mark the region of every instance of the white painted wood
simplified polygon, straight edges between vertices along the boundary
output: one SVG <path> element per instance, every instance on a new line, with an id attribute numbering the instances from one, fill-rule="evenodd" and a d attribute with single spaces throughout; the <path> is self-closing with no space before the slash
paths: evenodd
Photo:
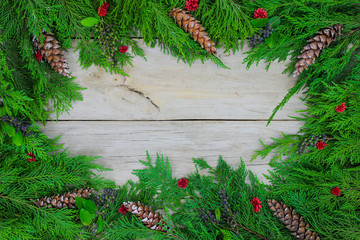
<path id="1" fill-rule="evenodd" d="M 127 66 L 126 71 L 131 76 L 126 78 L 119 75 L 112 75 L 97 67 L 91 67 L 87 70 L 82 70 L 78 62 L 78 54 L 71 50 L 67 56 L 72 75 L 78 78 L 76 82 L 88 89 L 83 91 L 84 101 L 75 103 L 70 115 L 64 114 L 59 119 L 84 120 L 158 120 L 181 119 L 268 119 L 276 105 L 280 102 L 287 92 L 295 83 L 296 79 L 282 74 L 286 63 L 273 63 L 269 71 L 265 71 L 266 63 L 262 63 L 257 67 L 253 66 L 248 71 L 243 63 L 247 49 L 234 55 L 226 55 L 218 51 L 222 60 L 231 70 L 222 69 L 210 62 L 203 64 L 197 62 L 191 68 L 186 64 L 179 62 L 173 57 L 163 54 L 159 47 L 153 48 L 143 46 L 148 61 L 138 57 L 134 57 L 133 68 Z M 285 108 L 276 115 L 275 119 L 288 119 L 289 115 L 298 115 L 293 112 L 305 108 L 297 96 L 292 98 Z M 139 95 L 136 91 L 141 91 L 144 96 Z"/>
<path id="2" fill-rule="evenodd" d="M 268 159 L 264 161 L 260 159 L 250 162 L 250 159 L 255 150 L 262 148 L 259 142 L 260 138 L 266 143 L 272 143 L 271 137 L 279 137 L 282 131 L 289 134 L 296 133 L 301 125 L 299 121 L 277 121 L 265 128 L 266 122 L 262 121 L 61 121 L 57 122 L 48 122 L 46 127 L 43 127 L 44 132 L 51 137 L 63 135 L 60 142 L 65 144 L 72 156 L 76 155 L 103 156 L 95 162 L 115 171 L 106 172 L 101 175 L 109 179 L 115 180 L 117 184 L 123 184 L 130 178 L 136 180 L 135 176 L 131 175 L 131 170 L 143 167 L 137 160 L 146 160 L 146 149 L 155 160 L 156 152 L 169 157 L 176 177 L 181 177 L 191 172 L 195 169 L 191 158 L 203 158 L 209 162 L 211 166 L 215 166 L 220 154 L 231 166 L 236 166 L 242 157 L 249 169 L 258 175 L 260 179 L 264 180 L 261 174 L 266 173 L 268 169 Z"/>

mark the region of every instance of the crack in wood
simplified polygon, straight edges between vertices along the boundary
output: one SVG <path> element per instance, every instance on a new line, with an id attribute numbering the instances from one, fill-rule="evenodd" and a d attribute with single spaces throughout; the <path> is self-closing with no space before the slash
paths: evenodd
<path id="1" fill-rule="evenodd" d="M 126 76 L 123 76 L 122 82 L 121 84 L 113 85 L 116 87 L 123 87 L 127 89 L 128 91 L 133 92 L 142 97 L 148 100 L 152 106 L 153 105 L 159 112 L 160 110 L 160 109 L 158 105 L 154 103 L 154 102 L 151 98 L 147 96 L 141 91 L 126 84 L 127 78 Z M 123 97 L 122 96 L 122 100 L 127 102 L 132 103 L 132 102 L 128 100 Z M 116 78 L 115 80 L 117 80 Z"/>
<path id="2" fill-rule="evenodd" d="M 144 98 L 148 100 L 151 104 L 152 105 L 159 111 L 160 111 L 160 109 L 158 105 L 154 103 L 154 102 L 151 98 L 147 96 L 141 91 L 129 86 L 123 83 L 127 82 L 126 81 L 126 77 L 125 77 L 122 84 L 118 85 L 119 86 L 124 87 L 128 90 L 135 93 Z M 123 99 L 124 101 L 124 98 Z"/>
<path id="3" fill-rule="evenodd" d="M 146 98 L 152 105 L 158 109 L 159 112 L 160 110 L 160 109 L 158 105 L 154 103 L 152 99 L 144 94 L 143 92 L 134 88 L 130 87 L 127 85 L 121 85 L 125 87 L 130 91 L 133 92 L 141 96 L 142 97 Z"/>

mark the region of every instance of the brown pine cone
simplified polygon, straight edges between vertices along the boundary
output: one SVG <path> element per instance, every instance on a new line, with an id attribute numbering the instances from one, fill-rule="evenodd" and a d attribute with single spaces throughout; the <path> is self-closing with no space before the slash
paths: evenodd
<path id="1" fill-rule="evenodd" d="M 41 54 L 44 58 L 46 62 L 47 61 L 55 71 L 62 75 L 67 77 L 71 77 L 70 74 L 68 65 L 64 55 L 65 55 L 65 51 L 62 51 L 58 41 L 57 40 L 52 34 L 45 32 L 43 34 L 45 40 L 42 46 L 40 43 L 40 38 L 35 41 L 35 45 L 38 51 L 39 49 Z"/>
<path id="2" fill-rule="evenodd" d="M 80 190 L 74 189 L 73 191 L 65 193 L 60 195 L 58 194 L 54 196 L 48 197 L 44 197 L 36 200 L 34 203 L 36 206 L 41 207 L 47 206 L 47 208 L 58 208 L 56 209 L 65 208 L 75 208 L 75 197 L 89 198 L 93 190 L 94 189 L 87 188 L 83 188 L 85 189 L 78 189 Z"/>
<path id="3" fill-rule="evenodd" d="M 165 232 L 165 230 L 159 225 L 155 225 L 159 222 L 165 224 L 165 223 L 162 219 L 161 215 L 156 213 L 150 208 L 146 206 L 145 206 L 138 201 L 138 203 L 137 204 L 133 202 L 124 202 L 123 204 L 127 210 L 129 212 L 130 212 L 140 219 L 146 227 L 151 229 L 154 230 Z"/>
<path id="4" fill-rule="evenodd" d="M 296 239 L 313 240 L 320 240 L 320 238 L 316 232 L 310 230 L 311 226 L 305 221 L 303 217 L 299 216 L 296 212 L 282 203 L 280 203 L 273 199 L 269 199 L 268 201 L 268 205 L 271 210 L 274 211 L 274 215 L 279 218 L 282 223 L 290 230 L 292 236 L 293 235 Z"/>
<path id="5" fill-rule="evenodd" d="M 295 66 L 296 68 L 293 74 L 294 77 L 298 76 L 302 72 L 308 68 L 308 66 L 315 63 L 315 60 L 320 54 L 323 49 L 331 44 L 341 32 L 343 29 L 342 25 L 338 24 L 319 30 L 314 37 L 307 41 L 309 43 L 301 52 L 302 54 L 298 56 L 299 60 Z"/>
<path id="6" fill-rule="evenodd" d="M 202 48 L 206 48 L 204 49 L 210 54 L 216 54 L 215 44 L 210 38 L 205 30 L 205 28 L 201 25 L 199 21 L 197 20 L 190 14 L 188 12 L 178 8 L 173 8 L 170 12 L 169 14 L 178 24 L 185 32 L 189 32 L 195 41 L 199 42 Z"/>

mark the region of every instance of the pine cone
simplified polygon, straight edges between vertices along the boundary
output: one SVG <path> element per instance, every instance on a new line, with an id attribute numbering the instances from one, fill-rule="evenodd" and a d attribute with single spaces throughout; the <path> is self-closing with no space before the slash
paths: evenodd
<path id="1" fill-rule="evenodd" d="M 39 49 L 42 56 L 43 56 L 46 61 L 50 63 L 51 67 L 57 72 L 62 75 L 67 77 L 71 77 L 70 74 L 68 65 L 64 55 L 66 51 L 62 51 L 58 41 L 57 40 L 52 34 L 45 32 L 43 34 L 45 40 L 42 46 L 40 43 L 40 39 L 35 40 L 35 45 L 38 51 Z"/>
<path id="2" fill-rule="evenodd" d="M 342 25 L 338 24 L 319 30 L 314 37 L 307 41 L 310 43 L 300 52 L 303 53 L 297 57 L 300 59 L 295 65 L 296 69 L 293 74 L 294 77 L 298 76 L 302 72 L 308 68 L 308 66 L 315 63 L 315 58 L 319 57 L 320 54 L 323 49 L 331 44 L 341 32 L 343 29 Z"/>
<path id="3" fill-rule="evenodd" d="M 161 215 L 160 215 L 156 213 L 150 208 L 146 206 L 145 206 L 138 201 L 138 203 L 137 204 L 133 202 L 124 202 L 123 204 L 127 210 L 127 211 L 132 213 L 140 219 L 146 227 L 151 229 L 160 231 L 165 232 L 165 230 L 160 225 L 156 225 L 156 223 L 161 223 L 165 224 L 166 223 L 160 219 L 162 219 Z"/>
<path id="4" fill-rule="evenodd" d="M 273 212 L 274 210 L 274 215 L 279 218 L 282 223 L 290 230 L 292 236 L 293 235 L 296 239 L 315 240 L 320 240 L 320 238 L 316 232 L 310 230 L 311 226 L 305 221 L 303 217 L 301 217 L 293 210 L 288 208 L 285 204 L 277 202 L 276 200 L 272 200 L 268 199 L 268 205 Z"/>
<path id="5" fill-rule="evenodd" d="M 89 198 L 93 190 L 94 189 L 87 188 L 83 188 L 85 189 L 78 189 L 80 190 L 74 189 L 73 191 L 69 192 L 59 195 L 59 194 L 54 196 L 41 198 L 34 201 L 34 204 L 39 207 L 47 206 L 47 208 L 58 208 L 56 209 L 65 208 L 75 208 L 75 197 Z"/>
<path id="6" fill-rule="evenodd" d="M 178 24 L 185 32 L 189 32 L 195 41 L 199 42 L 202 48 L 206 48 L 204 49 L 210 54 L 216 54 L 215 44 L 210 38 L 205 30 L 205 28 L 201 25 L 199 21 L 195 19 L 192 15 L 185 11 L 181 9 L 177 8 L 173 8 L 168 15 L 173 17 L 173 18 Z"/>

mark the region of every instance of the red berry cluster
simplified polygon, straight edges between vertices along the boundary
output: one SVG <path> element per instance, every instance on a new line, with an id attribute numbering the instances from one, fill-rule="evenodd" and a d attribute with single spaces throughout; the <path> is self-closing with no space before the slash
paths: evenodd
<path id="1" fill-rule="evenodd" d="M 341 189 L 338 187 L 333 187 L 331 193 L 336 196 L 341 196 Z"/>
<path id="2" fill-rule="evenodd" d="M 316 147 L 317 145 L 317 149 L 321 150 L 324 149 L 324 148 L 327 144 L 321 141 L 319 141 L 318 143 L 317 141 Z"/>
<path id="3" fill-rule="evenodd" d="M 122 53 L 126 53 L 128 49 L 128 47 L 124 45 L 120 47 L 119 52 Z"/>
<path id="4" fill-rule="evenodd" d="M 123 203 L 120 208 L 119 207 L 118 212 L 121 212 L 119 213 L 123 214 L 127 213 L 127 209 L 124 205 Z"/>
<path id="5" fill-rule="evenodd" d="M 345 103 L 343 103 L 339 106 L 335 107 L 335 111 L 336 111 L 340 113 L 344 112 L 346 108 Z"/>
<path id="6" fill-rule="evenodd" d="M 188 182 L 189 182 L 186 178 L 182 178 L 178 180 L 178 187 L 182 188 L 186 188 L 188 186 Z"/>
<path id="7" fill-rule="evenodd" d="M 262 208 L 261 204 L 262 202 L 258 199 L 260 198 L 255 197 L 254 198 L 250 200 L 250 201 L 253 206 L 253 210 L 256 214 L 256 212 L 260 212 L 261 206 Z"/>
<path id="8" fill-rule="evenodd" d="M 39 62 L 40 62 L 43 57 L 40 50 L 38 50 L 38 51 L 35 55 L 36 60 Z"/>
<path id="9" fill-rule="evenodd" d="M 258 8 L 254 13 L 254 19 L 263 18 L 267 18 L 267 12 L 262 8 Z"/>
<path id="10" fill-rule="evenodd" d="M 185 2 L 187 3 L 186 4 L 185 8 L 190 11 L 194 11 L 198 9 L 199 5 L 199 4 L 198 0 L 189 0 Z"/>
<path id="11" fill-rule="evenodd" d="M 109 7 L 109 3 L 106 3 L 104 1 L 98 10 L 98 13 L 100 17 L 104 17 L 107 13 L 108 7 Z"/>
<path id="12" fill-rule="evenodd" d="M 32 153 L 27 153 L 27 155 L 31 158 L 28 158 L 26 159 L 30 162 L 35 162 L 35 155 Z"/>

